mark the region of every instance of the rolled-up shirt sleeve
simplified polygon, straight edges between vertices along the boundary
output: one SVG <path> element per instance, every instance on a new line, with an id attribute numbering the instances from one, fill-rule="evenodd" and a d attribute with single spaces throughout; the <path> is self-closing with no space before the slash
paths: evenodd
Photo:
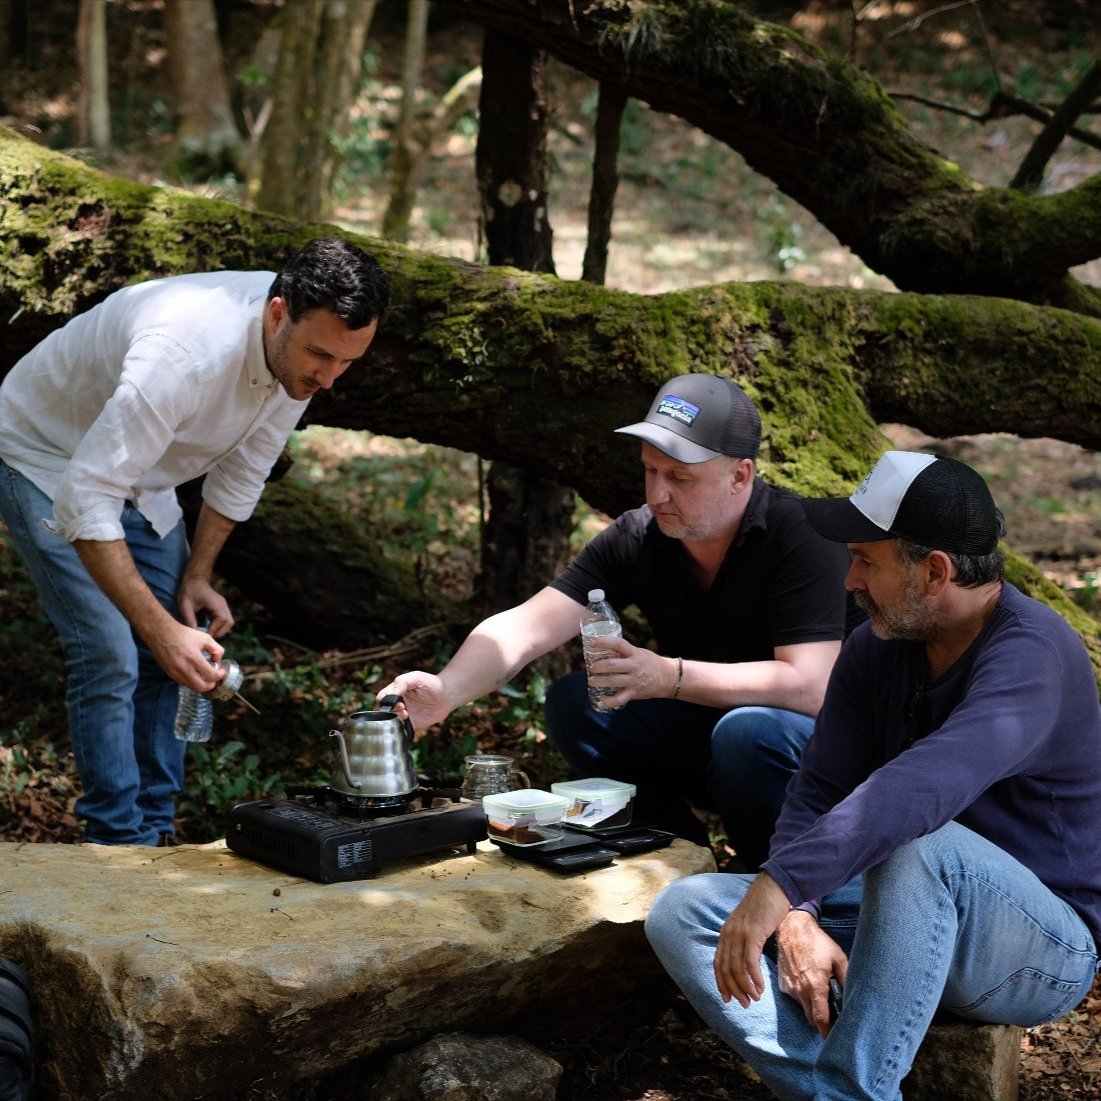
<path id="1" fill-rule="evenodd" d="M 284 399 L 284 403 L 235 448 L 220 460 L 206 475 L 202 489 L 203 500 L 218 513 L 236 522 L 242 522 L 250 518 L 263 491 L 267 476 L 305 410 L 307 402 L 289 402 Z"/>

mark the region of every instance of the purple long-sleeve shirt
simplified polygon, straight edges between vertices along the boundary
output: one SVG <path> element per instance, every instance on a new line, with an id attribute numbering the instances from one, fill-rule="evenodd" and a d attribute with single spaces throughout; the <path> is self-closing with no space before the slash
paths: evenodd
<path id="1" fill-rule="evenodd" d="M 819 899 L 912 840 L 954 820 L 978 833 L 1018 859 L 1079 913 L 1101 945 L 1101 708 L 1094 671 L 1080 639 L 1056 612 L 1006 583 L 990 620 L 965 653 L 938 679 L 926 685 L 923 643 L 877 639 L 865 623 L 846 643 L 834 669 L 823 706 L 777 824 L 768 860 L 763 866 L 795 905 Z"/>

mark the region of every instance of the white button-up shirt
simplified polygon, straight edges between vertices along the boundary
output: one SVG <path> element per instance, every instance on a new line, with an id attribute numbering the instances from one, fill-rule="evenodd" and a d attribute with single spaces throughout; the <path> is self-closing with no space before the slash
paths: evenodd
<path id="1" fill-rule="evenodd" d="M 70 540 L 121 540 L 124 536 L 120 518 L 124 501 L 132 501 L 162 537 L 174 528 L 182 515 L 174 488 L 204 474 L 203 499 L 219 513 L 237 522 L 249 518 L 260 496 L 267 474 L 309 402 L 291 399 L 267 368 L 262 341 L 262 315 L 273 272 L 214 272 L 150 281 L 121 289 L 45 338 L 14 367 L 0 387 L 0 456 L 53 499 L 56 530 Z"/>

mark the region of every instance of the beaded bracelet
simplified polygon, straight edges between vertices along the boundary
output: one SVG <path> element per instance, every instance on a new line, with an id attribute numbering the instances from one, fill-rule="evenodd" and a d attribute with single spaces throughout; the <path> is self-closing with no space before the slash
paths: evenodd
<path id="1" fill-rule="evenodd" d="M 678 698 L 681 689 L 683 674 L 683 659 L 679 657 L 675 659 L 676 665 L 676 678 L 674 687 L 670 699 L 675 700 Z"/>

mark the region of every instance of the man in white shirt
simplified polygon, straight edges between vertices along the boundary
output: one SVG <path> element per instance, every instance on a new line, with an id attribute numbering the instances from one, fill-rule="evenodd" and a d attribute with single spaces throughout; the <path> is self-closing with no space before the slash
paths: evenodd
<path id="1" fill-rule="evenodd" d="M 210 583 L 216 558 L 235 524 L 251 516 L 272 465 L 316 390 L 329 388 L 370 346 L 389 298 L 388 281 L 375 259 L 348 242 L 333 237 L 308 243 L 280 272 L 213 272 L 155 280 L 123 288 L 47 337 L 16 364 L 0 387 L 0 512 L 25 560 L 65 650 L 70 734 L 84 792 L 75 806 L 89 841 L 106 844 L 172 844 L 174 795 L 181 787 L 185 745 L 172 735 L 178 684 L 209 691 L 222 674 L 211 666 L 224 654 L 217 640 L 234 625 L 229 606 Z M 189 547 L 175 487 L 203 476 L 202 509 Z M 196 630 L 201 617 L 209 620 L 209 634 Z"/>

